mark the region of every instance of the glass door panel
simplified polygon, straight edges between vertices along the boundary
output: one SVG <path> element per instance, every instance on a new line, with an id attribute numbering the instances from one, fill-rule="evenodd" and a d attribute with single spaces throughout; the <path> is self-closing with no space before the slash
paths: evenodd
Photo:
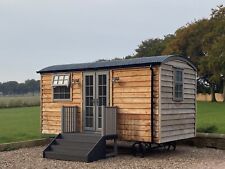
<path id="1" fill-rule="evenodd" d="M 93 101 L 95 97 L 94 89 L 95 85 L 95 78 L 94 74 L 87 74 L 89 75 L 85 75 L 85 89 L 84 93 L 85 101 L 84 99 L 85 118 L 84 123 L 85 121 L 85 129 L 88 130 L 95 130 L 95 106 Z"/>
<path id="2" fill-rule="evenodd" d="M 85 130 L 94 131 L 100 131 L 102 128 L 102 106 L 107 106 L 108 90 L 108 72 L 92 72 L 90 73 L 84 73 L 84 128 Z"/>
<path id="3" fill-rule="evenodd" d="M 103 73 L 104 72 L 99 72 L 97 73 L 96 88 L 97 88 L 96 91 L 97 91 L 96 95 L 98 102 L 97 106 L 96 119 L 97 124 L 96 125 L 97 130 L 101 130 L 102 128 L 102 106 L 107 106 L 107 85 L 108 87 L 107 82 L 107 72 Z"/>

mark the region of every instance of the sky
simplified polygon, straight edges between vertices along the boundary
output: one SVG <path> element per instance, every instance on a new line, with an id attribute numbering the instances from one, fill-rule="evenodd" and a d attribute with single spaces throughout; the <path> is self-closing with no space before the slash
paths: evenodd
<path id="1" fill-rule="evenodd" d="M 117 57 L 123 57 L 134 53 L 134 51 L 142 41 L 151 38 L 161 38 L 165 35 L 173 33 L 179 28 L 195 20 L 203 18 L 208 18 L 212 9 L 221 4 L 225 4 L 225 0 L 128 0 L 31 0 L 0 0 L 0 82 L 4 82 L 14 80 L 22 82 L 28 79 L 38 79 L 41 77 L 35 72 L 47 66 L 59 64 L 64 64 L 79 63 L 95 61 L 99 59 L 109 59 Z"/>

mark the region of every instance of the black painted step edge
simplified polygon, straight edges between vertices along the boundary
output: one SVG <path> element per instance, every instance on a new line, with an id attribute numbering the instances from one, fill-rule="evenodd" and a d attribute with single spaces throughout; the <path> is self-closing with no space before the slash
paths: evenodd
<path id="1" fill-rule="evenodd" d="M 58 134 L 47 146 L 44 150 L 43 153 L 43 158 L 45 158 L 45 156 L 46 152 L 52 150 L 50 148 L 52 147 L 50 146 L 56 143 L 56 139 L 62 138 L 62 135 L 60 134 Z"/>
<path id="2" fill-rule="evenodd" d="M 57 160 L 73 161 L 75 161 L 88 162 L 87 156 L 78 156 L 65 154 L 56 152 L 48 151 L 50 152 L 46 152 L 46 156 L 45 158 Z"/>
<path id="3" fill-rule="evenodd" d="M 78 145 L 74 145 L 68 144 L 70 145 L 65 145 L 53 144 L 55 145 L 51 145 L 50 149 L 52 150 L 53 149 L 64 149 L 68 151 L 74 151 L 78 150 L 81 151 L 85 151 L 89 152 L 90 149 L 92 149 L 94 144 L 90 145 L 83 145 L 85 144 Z"/>

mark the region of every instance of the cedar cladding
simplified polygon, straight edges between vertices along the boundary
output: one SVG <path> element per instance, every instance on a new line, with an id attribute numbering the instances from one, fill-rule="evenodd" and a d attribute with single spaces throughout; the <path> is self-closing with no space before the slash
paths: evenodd
<path id="1" fill-rule="evenodd" d="M 118 107 L 118 135 L 121 140 L 134 141 L 143 141 L 150 142 L 151 140 L 151 80 L 151 72 L 150 67 L 142 67 L 138 68 L 132 68 L 116 69 L 111 71 L 112 77 L 119 77 L 119 83 L 112 83 L 112 98 L 111 105 Z M 155 111 L 158 107 L 158 91 L 159 87 L 158 78 L 159 76 L 158 71 L 158 67 L 154 67 L 154 92 L 155 96 L 154 101 L 155 102 L 154 107 Z M 155 125 L 157 130 L 158 123 L 156 118 Z M 155 133 L 155 139 L 157 139 L 157 133 Z"/>
<path id="2" fill-rule="evenodd" d="M 53 101 L 53 95 L 52 80 L 53 74 L 49 73 L 47 75 L 47 73 L 41 75 L 41 103 L 42 101 L 41 110 L 41 127 L 42 133 L 47 134 L 56 134 L 61 132 L 61 110 L 62 106 L 78 106 L 77 122 L 77 126 L 78 130 L 81 130 L 81 126 L 80 128 L 82 122 L 81 118 L 82 104 L 82 83 L 80 84 L 75 84 L 71 85 L 71 101 Z M 71 73 L 71 78 L 74 79 L 80 79 L 81 83 L 82 81 L 82 72 L 74 72 L 76 73 Z"/>

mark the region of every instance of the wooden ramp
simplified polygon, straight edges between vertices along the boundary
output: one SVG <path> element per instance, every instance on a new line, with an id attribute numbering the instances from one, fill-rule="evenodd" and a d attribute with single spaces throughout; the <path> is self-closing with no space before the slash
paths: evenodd
<path id="1" fill-rule="evenodd" d="M 106 158 L 107 154 L 106 153 L 106 140 L 111 139 L 117 140 L 117 136 L 116 135 L 106 136 L 102 136 L 99 134 L 93 133 L 95 134 L 79 133 L 68 133 L 66 134 L 59 134 L 48 146 L 43 152 L 43 157 L 46 158 L 61 160 L 78 161 L 88 162 L 92 162 L 97 160 Z"/>

